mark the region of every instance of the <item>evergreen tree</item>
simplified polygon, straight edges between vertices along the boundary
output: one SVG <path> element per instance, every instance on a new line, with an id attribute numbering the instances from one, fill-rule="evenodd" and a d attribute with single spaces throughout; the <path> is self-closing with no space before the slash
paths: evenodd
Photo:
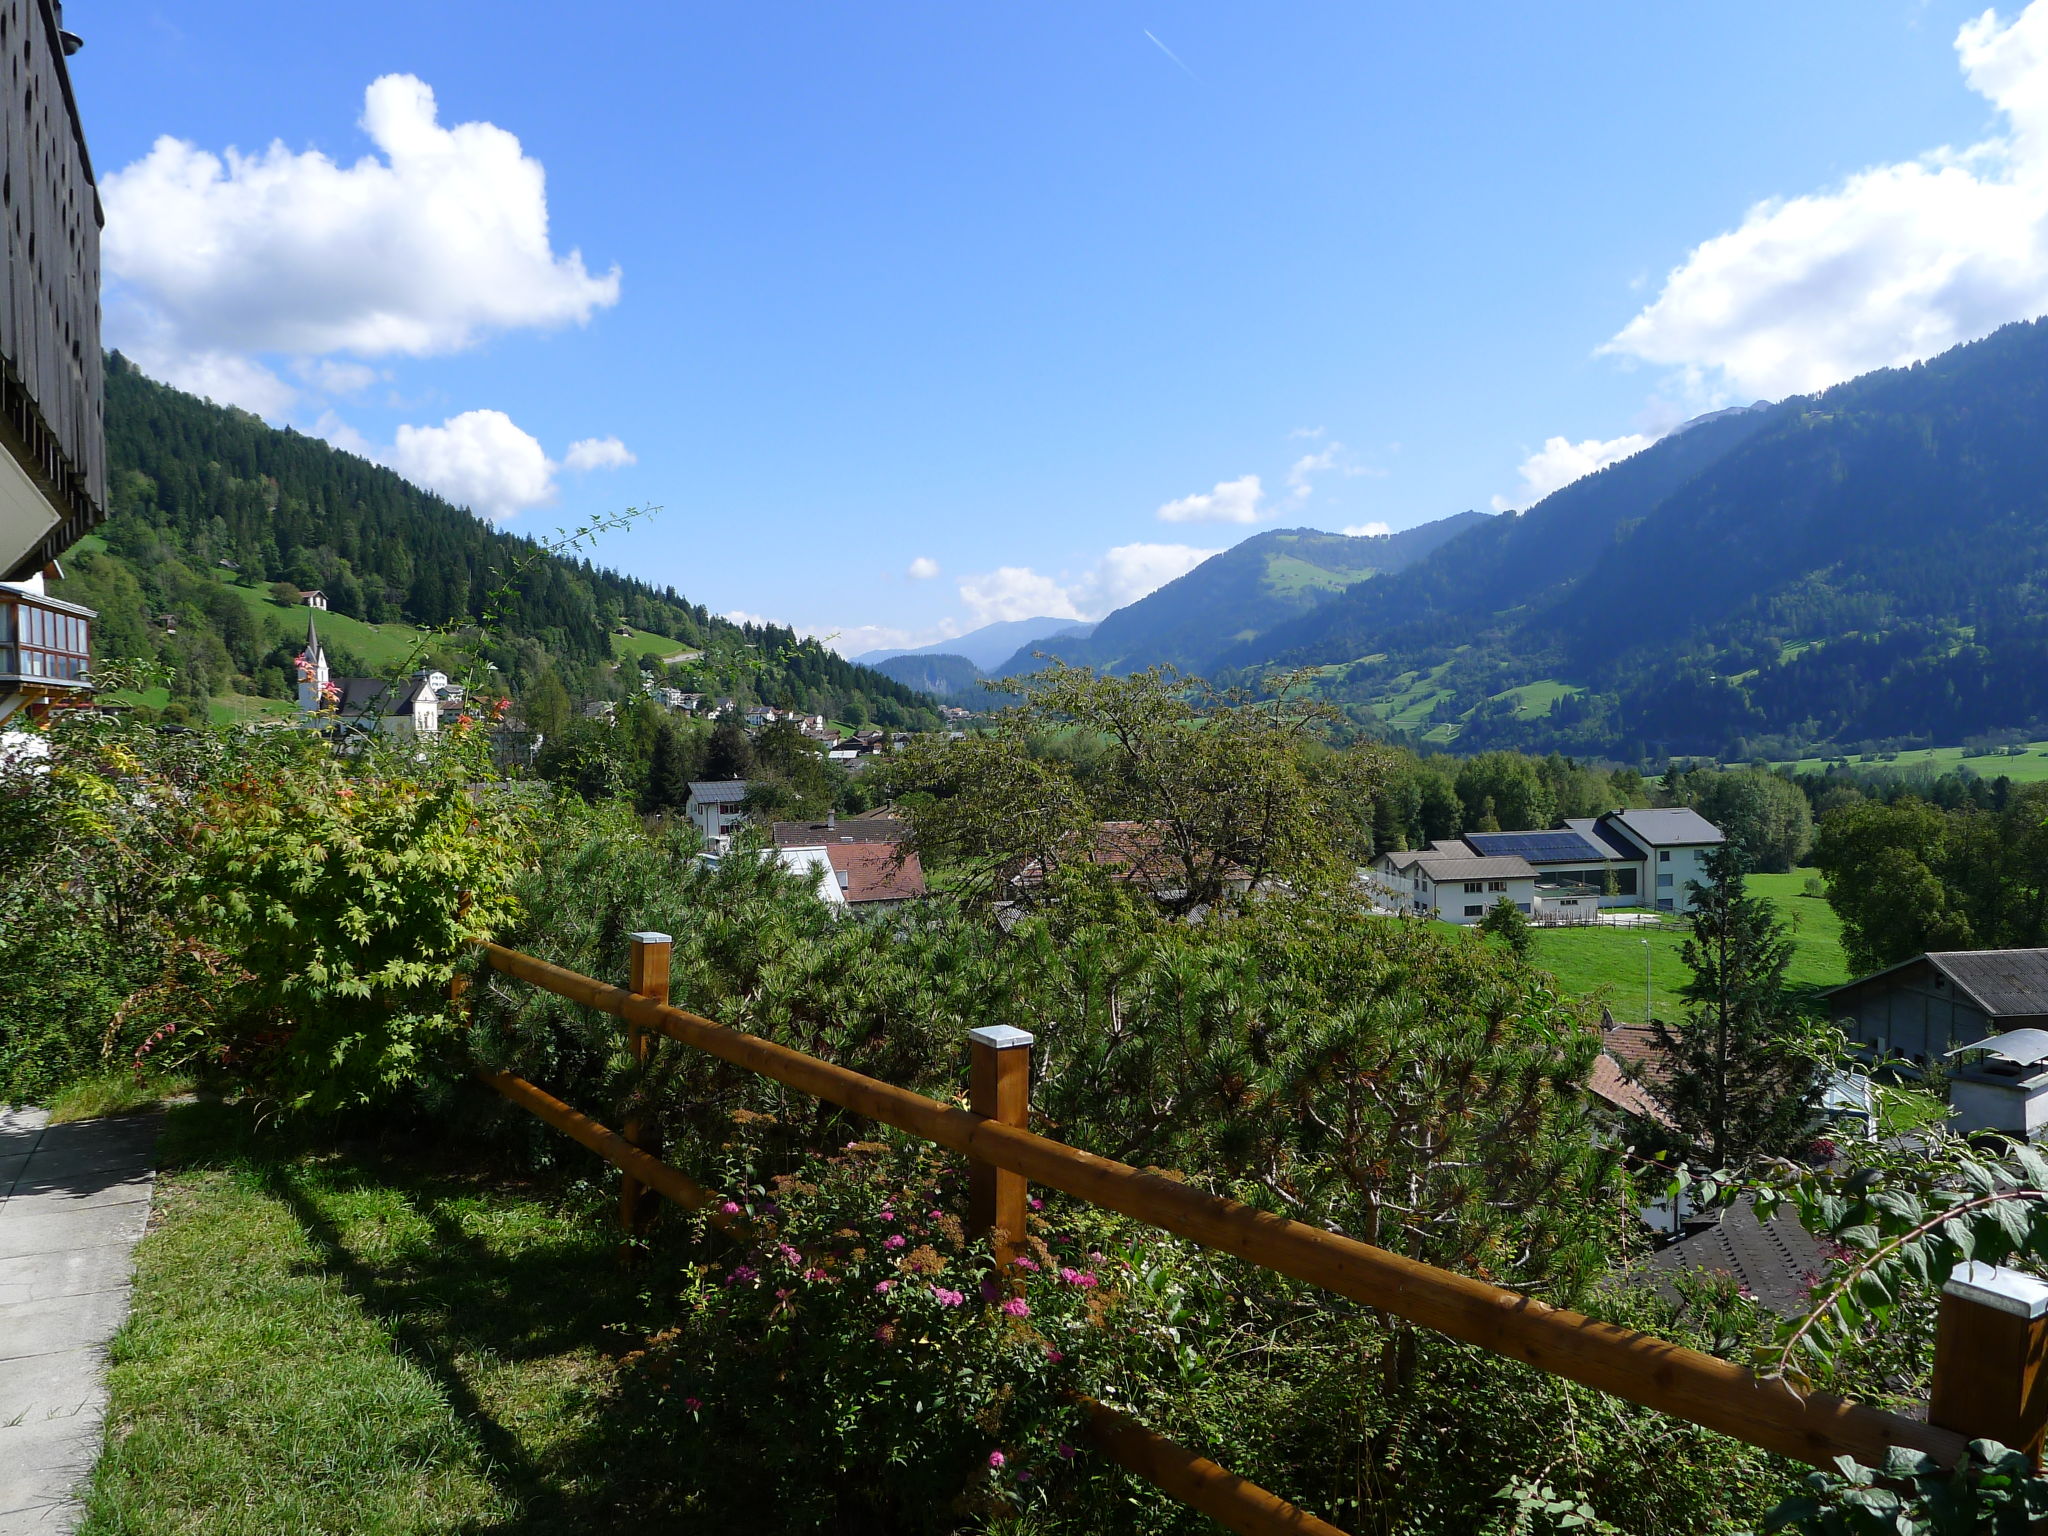
<path id="1" fill-rule="evenodd" d="M 1681 951 L 1693 977 L 1682 990 L 1688 1005 L 1680 1028 L 1656 1020 L 1654 1028 L 1669 1071 L 1657 1093 L 1691 1153 L 1714 1166 L 1737 1166 L 1756 1156 L 1786 1152 L 1804 1138 L 1819 1095 L 1814 1066 L 1793 1049 L 1799 1023 L 1786 1001 L 1785 975 L 1794 947 L 1789 932 L 1768 902 L 1745 893 L 1746 859 L 1732 841 L 1706 856 L 1707 882 L 1689 882 L 1691 932 Z"/>
<path id="2" fill-rule="evenodd" d="M 683 808 L 688 796 L 687 774 L 673 725 L 663 721 L 658 727 L 652 741 L 646 787 L 642 799 L 642 809 L 650 812 L 673 811 Z"/>
<path id="3" fill-rule="evenodd" d="M 754 768 L 754 753 L 752 744 L 738 718 L 730 712 L 719 718 L 712 733 L 703 769 L 707 782 L 747 778 Z"/>
<path id="4" fill-rule="evenodd" d="M 1507 949 L 1520 960 L 1528 961 L 1533 953 L 1533 940 L 1530 921 L 1511 898 L 1503 895 L 1488 912 L 1479 925 L 1482 931 L 1501 940 Z"/>

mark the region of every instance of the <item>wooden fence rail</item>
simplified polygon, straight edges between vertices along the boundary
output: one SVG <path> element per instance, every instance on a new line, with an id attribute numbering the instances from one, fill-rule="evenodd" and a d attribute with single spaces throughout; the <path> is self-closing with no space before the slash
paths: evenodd
<path id="1" fill-rule="evenodd" d="M 666 1003 L 666 965 L 655 979 L 636 938 L 635 984 L 648 994 L 611 985 L 493 943 L 484 947 L 494 969 L 626 1021 L 636 1041 L 643 1031 L 663 1035 L 805 1093 L 969 1157 L 973 1213 L 978 1230 L 1019 1237 L 1025 1182 L 1041 1184 L 1554 1374 L 1693 1422 L 1796 1460 L 1823 1466 L 1844 1455 L 1878 1466 L 1892 1446 L 1922 1450 L 1952 1465 L 1979 1434 L 2037 1453 L 2048 1414 L 2048 1390 L 2037 1390 L 2034 1369 L 2048 1340 L 2048 1309 L 2024 1318 L 2030 1347 L 2007 1363 L 1974 1350 L 1966 1384 L 1936 1356 L 1936 1405 L 1952 1404 L 1945 1423 L 1927 1423 L 1757 1375 L 1742 1366 L 1230 1200 L 1039 1136 L 1025 1128 L 1030 1036 L 1011 1031 L 975 1031 L 971 1110 L 960 1109 L 724 1026 Z M 641 1182 L 677 1200 L 661 1178 L 691 1182 L 631 1143 L 548 1099 L 551 1111 L 521 1100 Z M 1982 1305 L 2010 1314 L 2014 1309 L 1980 1285 L 1949 1291 L 1943 1305 Z M 1296 1510 L 1293 1530 L 1313 1529 Z"/>

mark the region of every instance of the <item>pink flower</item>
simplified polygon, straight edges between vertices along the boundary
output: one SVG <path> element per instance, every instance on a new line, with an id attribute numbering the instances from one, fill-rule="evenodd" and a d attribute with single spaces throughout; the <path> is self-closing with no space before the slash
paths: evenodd
<path id="1" fill-rule="evenodd" d="M 753 1280 L 758 1277 L 758 1271 L 746 1265 L 737 1265 L 729 1273 L 725 1282 L 728 1286 Z"/>
<path id="2" fill-rule="evenodd" d="M 930 1292 L 940 1305 L 951 1308 L 960 1306 L 964 1301 L 964 1296 L 961 1292 L 933 1285 Z"/>
<path id="3" fill-rule="evenodd" d="M 1036 1272 L 1040 1266 L 1033 1260 L 1027 1257 L 1019 1256 L 1012 1261 L 1015 1267 L 1026 1272 Z"/>
<path id="4" fill-rule="evenodd" d="M 880 1295 L 886 1295 L 894 1288 L 896 1281 L 889 1279 L 885 1279 L 874 1285 L 874 1293 Z"/>
<path id="5" fill-rule="evenodd" d="M 742 1207 L 736 1202 L 727 1199 L 719 1208 L 722 1213 L 728 1215 L 735 1215 L 740 1213 Z"/>
<path id="6" fill-rule="evenodd" d="M 892 1222 L 896 1220 L 895 1213 L 891 1210 L 885 1209 L 878 1213 L 878 1220 L 885 1222 Z"/>
<path id="7" fill-rule="evenodd" d="M 786 1301 L 794 1294 L 792 1290 L 785 1288 L 778 1288 L 775 1293 L 778 1301 Z"/>
<path id="8" fill-rule="evenodd" d="M 1034 1211 L 1038 1211 L 1043 1209 L 1043 1200 L 1037 1197 L 1028 1197 L 1027 1201 L 1029 1208 Z"/>
<path id="9" fill-rule="evenodd" d="M 801 1267 L 803 1263 L 803 1256 L 801 1252 L 786 1242 L 778 1244 L 777 1252 L 779 1256 L 792 1267 Z"/>
<path id="10" fill-rule="evenodd" d="M 994 1450 L 989 1454 L 988 1463 L 992 1469 L 999 1469 L 1006 1465 L 1006 1456 L 999 1450 Z"/>
<path id="11" fill-rule="evenodd" d="M 825 1270 L 813 1267 L 803 1270 L 801 1277 L 806 1282 L 824 1281 L 827 1277 Z"/>
<path id="12" fill-rule="evenodd" d="M 1011 1297 L 1002 1303 L 1002 1311 L 1013 1317 L 1020 1318 L 1027 1317 L 1030 1311 L 1029 1306 L 1022 1297 Z"/>
<path id="13" fill-rule="evenodd" d="M 907 1245 L 907 1239 L 900 1234 L 893 1234 L 884 1240 L 883 1246 L 887 1249 L 892 1250 L 899 1249 Z"/>
<path id="14" fill-rule="evenodd" d="M 1060 1271 L 1060 1277 L 1065 1283 L 1082 1288 L 1092 1288 L 1098 1284 L 1098 1279 L 1092 1272 L 1084 1271 L 1064 1266 Z"/>
<path id="15" fill-rule="evenodd" d="M 929 1219 L 938 1220 L 943 1218 L 944 1213 L 940 1210 L 935 1209 L 928 1213 Z"/>
<path id="16" fill-rule="evenodd" d="M 696 1412 L 702 1407 L 701 1401 L 693 1396 L 684 1398 L 683 1405 L 687 1411 Z"/>
<path id="17" fill-rule="evenodd" d="M 1063 1441 L 1058 1444 L 1056 1453 L 1064 1460 L 1072 1460 L 1076 1453 L 1075 1447 Z"/>
<path id="18" fill-rule="evenodd" d="M 1105 1255 L 1099 1251 L 1090 1250 L 1089 1257 L 1092 1263 L 1101 1264 L 1105 1262 Z"/>
<path id="19" fill-rule="evenodd" d="M 1060 1364 L 1065 1358 L 1063 1352 L 1049 1346 L 1045 1350 L 1045 1357 L 1050 1364 Z"/>

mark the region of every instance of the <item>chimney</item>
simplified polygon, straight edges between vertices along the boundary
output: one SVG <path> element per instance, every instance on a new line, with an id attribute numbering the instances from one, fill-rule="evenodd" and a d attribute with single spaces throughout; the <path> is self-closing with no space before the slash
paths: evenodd
<path id="1" fill-rule="evenodd" d="M 828 831 L 836 830 L 836 808 L 828 810 L 828 817 L 826 826 Z"/>

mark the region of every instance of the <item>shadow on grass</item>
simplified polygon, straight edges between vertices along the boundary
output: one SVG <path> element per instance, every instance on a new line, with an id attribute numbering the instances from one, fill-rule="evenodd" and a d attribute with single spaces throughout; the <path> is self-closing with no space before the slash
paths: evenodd
<path id="1" fill-rule="evenodd" d="M 616 1237 L 597 1216 L 563 1218 L 555 1191 L 478 1176 L 473 1163 L 430 1141 L 343 1145 L 257 1131 L 246 1111 L 205 1103 L 172 1118 L 165 1137 L 166 1162 L 240 1169 L 285 1208 L 304 1234 L 318 1270 L 335 1278 L 366 1315 L 380 1319 L 397 1351 L 431 1382 L 475 1440 L 484 1474 L 521 1512 L 512 1519 L 474 1528 L 506 1536 L 675 1529 L 673 1515 L 658 1519 L 647 1507 L 669 1501 L 626 1469 L 645 1465 L 649 1450 L 608 1406 L 587 1364 L 637 1340 L 623 1325 L 645 1309 L 638 1293 L 662 1261 L 629 1273 L 618 1262 Z M 534 1212 L 535 1229 L 496 1246 L 462 1220 L 495 1198 L 500 1217 L 513 1201 Z M 351 1239 L 349 1207 L 362 1197 L 385 1203 L 385 1215 L 366 1217 L 386 1242 Z"/>

